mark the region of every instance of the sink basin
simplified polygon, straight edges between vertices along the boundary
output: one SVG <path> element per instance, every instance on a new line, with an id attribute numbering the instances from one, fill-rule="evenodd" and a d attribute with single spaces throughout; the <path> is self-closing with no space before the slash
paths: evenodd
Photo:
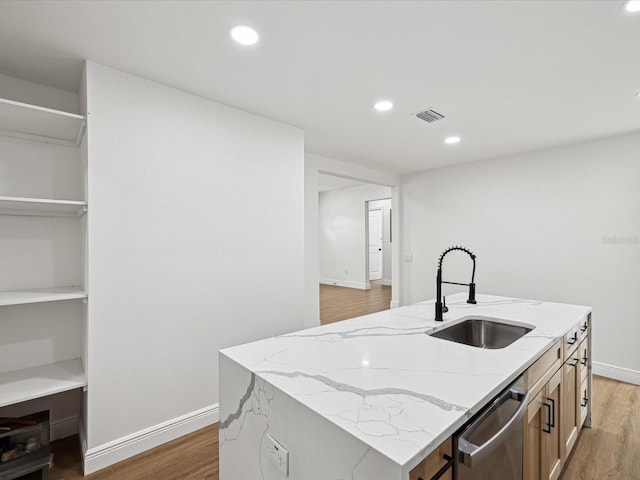
<path id="1" fill-rule="evenodd" d="M 522 326 L 503 323 L 494 320 L 475 318 L 470 318 L 454 325 L 440 329 L 430 334 L 431 336 L 484 349 L 496 349 L 505 348 L 529 332 L 534 329 L 526 326 Z"/>

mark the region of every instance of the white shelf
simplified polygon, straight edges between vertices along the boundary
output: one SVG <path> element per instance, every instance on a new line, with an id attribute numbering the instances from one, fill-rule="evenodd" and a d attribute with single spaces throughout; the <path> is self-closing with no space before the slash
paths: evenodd
<path id="1" fill-rule="evenodd" d="M 86 292 L 79 287 L 61 287 L 57 288 L 35 289 L 30 289 L 7 291 L 0 291 L 0 306 L 4 306 L 46 302 L 68 300 L 88 298 Z"/>
<path id="2" fill-rule="evenodd" d="M 84 388 L 87 384 L 86 377 L 82 363 L 80 359 L 74 359 L 57 363 L 0 374 L 0 407 L 30 400 L 79 388 Z"/>
<path id="3" fill-rule="evenodd" d="M 0 134 L 14 137 L 67 146 L 78 147 L 82 141 L 86 125 L 85 117 L 80 115 L 0 98 Z"/>
<path id="4" fill-rule="evenodd" d="M 83 215 L 87 209 L 87 203 L 82 201 L 60 200 L 18 197 L 0 196 L 0 214 L 9 215 L 59 216 L 74 217 Z"/>

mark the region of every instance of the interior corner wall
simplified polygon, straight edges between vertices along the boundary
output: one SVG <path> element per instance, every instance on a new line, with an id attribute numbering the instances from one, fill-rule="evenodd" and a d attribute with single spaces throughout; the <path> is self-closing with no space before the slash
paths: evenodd
<path id="1" fill-rule="evenodd" d="M 456 244 L 468 246 L 477 256 L 477 292 L 593 306 L 593 361 L 630 370 L 640 379 L 640 350 L 636 347 L 640 336 L 640 304 L 636 301 L 640 290 L 640 190 L 637 185 L 640 178 L 640 134 L 636 133 L 510 157 L 440 169 L 404 177 L 402 186 L 404 209 L 403 253 L 413 256 L 413 262 L 404 264 L 404 301 L 408 303 L 435 297 L 436 260 L 443 249 Z M 448 256 L 442 272 L 447 281 L 468 281 L 468 266 L 449 264 Z"/>
<path id="2" fill-rule="evenodd" d="M 319 193 L 319 221 L 320 237 L 319 241 L 320 263 L 320 282 L 326 284 L 334 284 L 354 288 L 364 289 L 369 288 L 369 281 L 366 238 L 365 234 L 368 223 L 367 201 L 388 198 L 391 194 L 391 188 L 377 185 L 361 185 Z"/>
<path id="3" fill-rule="evenodd" d="M 219 399 L 217 353 L 218 349 L 303 328 L 304 224 L 304 142 L 303 131 L 93 63 L 87 63 L 88 152 L 88 279 L 89 303 L 87 441 L 89 452 L 107 452 L 121 444 L 127 445 L 159 425 L 164 429 L 174 420 L 215 407 Z"/>

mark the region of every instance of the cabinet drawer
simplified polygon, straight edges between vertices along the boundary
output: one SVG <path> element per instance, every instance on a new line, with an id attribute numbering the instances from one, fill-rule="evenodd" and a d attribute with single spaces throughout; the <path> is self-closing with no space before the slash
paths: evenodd
<path id="1" fill-rule="evenodd" d="M 579 325 L 575 325 L 564 337 L 563 342 L 563 362 L 564 362 L 571 357 L 577 348 L 579 343 Z"/>
<path id="2" fill-rule="evenodd" d="M 585 339 L 588 335 L 590 330 L 590 315 L 587 315 L 579 325 L 578 330 L 579 337 L 579 341 L 581 341 Z"/>
<path id="3" fill-rule="evenodd" d="M 558 341 L 534 363 L 528 368 L 523 377 L 525 386 L 530 392 L 530 396 L 532 399 L 562 365 L 562 361 L 563 341 Z"/>
<path id="4" fill-rule="evenodd" d="M 584 339 L 580 344 L 577 351 L 575 356 L 577 357 L 579 362 L 578 366 L 580 378 L 581 383 L 585 381 L 588 375 L 589 355 L 589 351 L 588 340 Z"/>
<path id="5" fill-rule="evenodd" d="M 582 382 L 580 389 L 578 401 L 579 401 L 580 415 L 580 428 L 583 425 L 587 417 L 589 409 L 589 402 L 591 401 L 589 388 L 588 385 L 588 379 Z"/>

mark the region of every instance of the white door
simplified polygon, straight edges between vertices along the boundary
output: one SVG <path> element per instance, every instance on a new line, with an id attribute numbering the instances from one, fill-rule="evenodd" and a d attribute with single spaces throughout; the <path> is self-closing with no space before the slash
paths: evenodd
<path id="1" fill-rule="evenodd" d="M 369 280 L 378 280 L 382 278 L 382 269 L 383 267 L 382 256 L 383 236 L 382 238 L 383 215 L 382 209 L 369 210 Z"/>

